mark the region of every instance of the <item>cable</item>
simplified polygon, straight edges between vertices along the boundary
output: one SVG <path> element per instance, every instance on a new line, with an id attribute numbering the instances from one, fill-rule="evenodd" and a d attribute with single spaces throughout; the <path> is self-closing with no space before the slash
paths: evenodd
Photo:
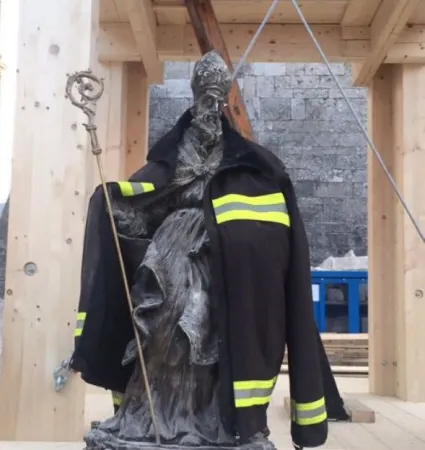
<path id="1" fill-rule="evenodd" d="M 394 179 L 385 164 L 380 154 L 376 148 L 373 142 L 358 116 L 345 92 L 334 73 L 330 64 L 327 58 L 309 25 L 301 9 L 298 4 L 297 0 L 291 0 L 293 5 L 297 12 L 308 33 L 312 39 L 315 45 L 326 65 L 330 73 L 347 104 L 351 112 L 355 118 L 365 138 L 385 173 L 395 193 L 403 206 L 403 207 L 423 242 L 425 242 L 425 235 L 412 213 L 397 186 Z"/>
<path id="2" fill-rule="evenodd" d="M 247 48 L 234 70 L 232 78 L 233 82 L 236 78 L 238 73 L 245 62 L 247 57 L 251 51 L 257 40 L 273 12 L 280 0 L 274 0 L 261 24 L 254 35 L 249 44 Z"/>

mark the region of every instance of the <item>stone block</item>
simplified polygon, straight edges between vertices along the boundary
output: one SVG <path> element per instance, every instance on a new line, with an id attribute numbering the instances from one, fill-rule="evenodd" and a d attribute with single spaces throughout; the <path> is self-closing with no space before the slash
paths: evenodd
<path id="1" fill-rule="evenodd" d="M 189 80 L 191 73 L 190 68 L 190 64 L 187 62 L 179 62 L 169 61 L 164 64 L 164 79 L 184 79 Z"/>
<path id="2" fill-rule="evenodd" d="M 367 184 L 366 182 L 364 183 L 353 183 L 353 197 L 360 197 L 366 199 L 367 197 Z"/>
<path id="3" fill-rule="evenodd" d="M 300 77 L 292 75 L 287 75 L 289 76 L 276 77 L 275 81 L 276 85 L 276 89 L 294 88 L 301 89 L 311 89 L 321 87 L 319 84 L 320 78 L 319 76 L 302 76 Z"/>
<path id="4" fill-rule="evenodd" d="M 309 120 L 321 121 L 326 120 L 331 120 L 335 117 L 336 113 L 337 99 L 323 98 L 308 98 L 305 103 L 306 107 L 306 118 Z"/>
<path id="5" fill-rule="evenodd" d="M 163 118 L 167 118 L 168 121 L 176 121 L 181 114 L 189 107 L 191 103 L 189 99 L 183 98 L 152 98 L 150 104 L 150 117 L 159 119 Z"/>
<path id="6" fill-rule="evenodd" d="M 295 63 L 293 64 L 288 64 L 286 68 L 286 73 L 289 75 L 303 76 L 314 75 L 329 75 L 329 70 L 325 64 L 315 63 Z M 347 72 L 347 67 L 343 64 L 339 64 L 335 63 L 331 65 L 332 69 L 335 75 L 345 75 Z"/>
<path id="7" fill-rule="evenodd" d="M 260 98 L 265 98 L 274 97 L 275 88 L 274 87 L 274 77 L 273 77 L 260 76 L 256 78 L 256 95 Z"/>
<path id="8" fill-rule="evenodd" d="M 291 102 L 289 99 L 265 98 L 260 98 L 260 115 L 262 120 L 269 120 L 273 121 L 284 120 L 291 120 Z"/>
<path id="9" fill-rule="evenodd" d="M 287 64 L 283 63 L 270 63 L 265 65 L 263 71 L 264 71 L 264 75 L 269 76 L 282 76 L 286 74 L 287 66 Z"/>
<path id="10" fill-rule="evenodd" d="M 191 89 L 190 84 L 187 79 L 170 79 L 165 81 L 164 85 L 166 92 L 166 98 L 190 98 L 194 96 Z"/>
<path id="11" fill-rule="evenodd" d="M 343 89 L 346 95 L 349 99 L 354 98 L 367 98 L 367 89 L 365 88 L 354 88 L 350 87 L 350 88 Z M 335 86 L 336 87 L 328 90 L 330 99 L 331 98 L 343 98 L 343 96 L 340 90 Z"/>
<path id="12" fill-rule="evenodd" d="M 305 119 L 306 115 L 306 112 L 305 99 L 296 98 L 291 100 L 291 119 L 294 120 L 300 120 Z"/>
<path id="13" fill-rule="evenodd" d="M 294 98 L 329 98 L 329 89 L 311 88 L 313 89 L 293 89 L 292 92 Z"/>
<path id="14" fill-rule="evenodd" d="M 250 97 L 254 98 L 256 95 L 256 85 L 257 87 L 256 77 L 249 75 L 250 76 L 246 76 L 243 78 L 244 82 L 244 96 L 245 98 Z"/>

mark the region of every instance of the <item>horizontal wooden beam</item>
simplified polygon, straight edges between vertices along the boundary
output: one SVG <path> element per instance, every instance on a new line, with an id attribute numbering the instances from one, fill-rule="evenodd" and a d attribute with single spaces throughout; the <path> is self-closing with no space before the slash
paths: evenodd
<path id="1" fill-rule="evenodd" d="M 341 21 L 341 26 L 369 26 L 379 5 L 382 0 L 350 0 L 347 5 L 344 15 Z"/>
<path id="2" fill-rule="evenodd" d="M 252 62 L 323 62 L 303 25 L 281 25 L 267 24 L 247 59 Z M 370 31 L 368 27 L 342 27 L 334 25 L 314 25 L 312 29 L 331 62 L 364 62 L 370 55 Z M 157 47 L 159 59 L 163 61 L 172 60 L 193 61 L 200 57 L 199 47 L 191 25 L 162 25 L 157 27 Z M 98 47 L 99 59 L 104 62 L 115 61 L 137 61 L 141 60 L 129 23 L 106 23 L 101 25 Z M 384 63 L 425 63 L 425 25 L 407 26 L 389 50 Z M 255 25 L 236 24 L 220 26 L 223 37 L 227 45 L 232 61 L 237 61 L 243 54 L 257 28 Z"/>
<path id="3" fill-rule="evenodd" d="M 419 0 L 383 0 L 372 22 L 370 32 L 370 54 L 364 63 L 354 75 L 353 83 L 358 86 L 366 86 L 371 83 L 380 66 L 385 60 L 391 48 L 405 28 L 408 21 L 419 3 Z"/>

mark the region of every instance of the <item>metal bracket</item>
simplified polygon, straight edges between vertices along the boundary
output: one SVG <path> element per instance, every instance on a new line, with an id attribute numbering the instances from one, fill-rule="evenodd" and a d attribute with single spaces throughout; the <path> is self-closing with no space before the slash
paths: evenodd
<path id="1" fill-rule="evenodd" d="M 54 381 L 55 385 L 55 391 L 58 392 L 62 391 L 65 387 L 71 375 L 74 373 L 71 368 L 70 365 L 72 357 L 68 357 L 70 358 L 63 360 L 60 366 L 56 368 L 53 374 Z"/>

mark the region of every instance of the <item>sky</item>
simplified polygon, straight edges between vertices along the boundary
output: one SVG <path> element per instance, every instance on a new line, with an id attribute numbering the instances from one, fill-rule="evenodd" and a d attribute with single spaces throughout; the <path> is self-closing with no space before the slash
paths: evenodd
<path id="1" fill-rule="evenodd" d="M 0 83 L 0 203 L 4 203 L 9 193 L 11 181 L 11 167 L 14 123 L 14 119 L 16 88 L 17 44 L 18 18 L 18 8 L 19 2 L 15 0 L 1 0 L 0 27 L 0 53 L 6 66 L 6 70 L 2 73 Z"/>

